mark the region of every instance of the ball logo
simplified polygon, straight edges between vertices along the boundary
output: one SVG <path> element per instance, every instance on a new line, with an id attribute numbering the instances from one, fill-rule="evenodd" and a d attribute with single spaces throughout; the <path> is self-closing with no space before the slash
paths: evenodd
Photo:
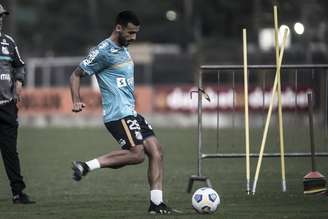
<path id="1" fill-rule="evenodd" d="M 213 202 L 217 199 L 217 195 L 213 193 L 211 194 L 209 194 L 209 200 Z"/>
<path id="2" fill-rule="evenodd" d="M 194 197 L 195 201 L 198 202 L 202 201 L 202 195 L 200 194 L 196 194 Z"/>
<path id="3" fill-rule="evenodd" d="M 203 208 L 202 206 L 202 211 L 206 213 L 210 213 L 211 212 L 211 208 L 208 206 L 204 206 Z"/>

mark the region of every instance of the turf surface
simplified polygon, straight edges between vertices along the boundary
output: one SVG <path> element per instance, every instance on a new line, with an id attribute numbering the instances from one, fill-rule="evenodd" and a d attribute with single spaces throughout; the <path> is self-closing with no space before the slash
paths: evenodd
<path id="1" fill-rule="evenodd" d="M 78 159 L 83 160 L 93 158 L 116 148 L 114 141 L 107 133 L 105 128 L 93 129 L 61 129 L 57 128 L 45 129 L 21 128 L 19 135 L 19 149 L 22 166 L 22 171 L 28 186 L 26 192 L 36 200 L 38 204 L 26 206 L 12 204 L 7 180 L 1 163 L 0 168 L 0 219 L 7 219 L 22 218 L 26 219 L 65 218 L 173 218 L 201 218 L 191 207 L 191 194 L 185 193 L 189 176 L 196 173 L 196 133 L 194 129 L 157 129 L 157 134 L 160 140 L 165 147 L 165 198 L 168 204 L 183 211 L 183 215 L 161 216 L 151 216 L 147 214 L 149 196 L 146 175 L 147 162 L 137 166 L 130 166 L 119 170 L 103 169 L 92 173 L 78 183 L 74 182 L 71 178 L 71 161 Z M 217 212 L 212 215 L 202 216 L 202 218 L 328 218 L 328 196 L 303 196 L 303 176 L 310 171 L 310 158 L 286 158 L 287 169 L 286 174 L 288 192 L 282 194 L 280 184 L 280 166 L 279 159 L 264 158 L 255 197 L 245 194 L 245 159 L 220 159 L 203 160 L 204 175 L 209 176 L 214 186 L 221 198 L 221 204 Z M 221 129 L 219 135 L 220 143 L 216 144 L 217 134 L 215 130 L 207 130 L 204 134 L 205 152 L 243 152 L 244 139 L 242 130 L 231 130 Z M 287 129 L 289 133 L 286 137 L 286 151 L 309 151 L 307 130 L 297 129 Z M 252 152 L 258 152 L 261 131 L 253 129 L 251 139 Z M 324 175 L 328 176 L 328 158 L 318 158 L 317 163 L 319 171 Z M 265 151 L 277 151 L 276 133 L 270 133 L 268 140 L 268 145 Z M 316 139 L 318 150 L 328 151 L 327 138 L 319 134 Z M 251 177 L 253 179 L 257 159 L 251 159 L 252 172 Z M 198 181 L 193 187 L 193 191 L 204 185 Z"/>

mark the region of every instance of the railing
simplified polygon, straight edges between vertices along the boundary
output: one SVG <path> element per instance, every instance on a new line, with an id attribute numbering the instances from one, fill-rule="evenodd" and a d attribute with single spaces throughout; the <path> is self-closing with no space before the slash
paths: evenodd
<path id="1" fill-rule="evenodd" d="M 197 168 L 197 175 L 192 175 L 189 179 L 187 191 L 190 192 L 194 181 L 202 181 L 206 182 L 207 186 L 211 187 L 211 183 L 208 177 L 204 176 L 202 173 L 202 160 L 210 158 L 241 158 L 247 155 L 243 153 L 215 153 L 209 154 L 203 153 L 203 102 L 204 96 L 207 98 L 203 84 L 204 82 L 204 76 L 209 75 L 218 74 L 212 78 L 216 78 L 218 89 L 221 85 L 220 80 L 223 72 L 227 72 L 232 75 L 228 84 L 231 84 L 233 92 L 233 103 L 230 111 L 234 117 L 236 113 L 236 104 L 235 100 L 236 90 L 236 81 L 237 73 L 242 73 L 243 69 L 243 65 L 201 65 L 198 77 L 198 139 Z M 319 64 L 317 65 L 281 65 L 282 79 L 283 81 L 284 71 L 293 71 L 293 77 L 286 78 L 287 82 L 292 84 L 293 88 L 297 90 L 305 84 L 310 85 L 310 88 L 317 92 L 318 99 L 316 104 L 319 117 L 319 121 L 323 120 L 323 124 L 326 135 L 328 128 L 327 122 L 328 104 L 328 64 Z M 276 66 L 274 65 L 249 65 L 248 70 L 251 75 L 254 71 L 275 70 Z M 308 157 L 312 154 L 304 152 L 296 152 L 292 153 L 285 153 L 285 157 Z M 253 79 L 252 84 L 257 84 L 261 82 L 264 91 L 268 85 L 265 77 L 262 81 L 259 78 Z M 219 104 L 221 100 L 217 99 L 217 133 L 219 133 L 220 119 L 219 112 L 220 108 Z M 309 74 L 313 77 L 316 76 L 316 81 L 307 80 L 306 77 L 303 82 L 299 79 L 301 75 L 305 76 Z M 278 153 L 264 153 L 263 157 L 277 157 L 281 155 Z M 328 157 L 328 152 L 316 153 L 316 156 Z M 299 110 L 297 95 L 295 95 L 295 111 Z M 259 153 L 251 153 L 249 157 L 258 157 Z M 263 94 L 263 108 L 265 111 L 265 98 Z M 234 119 L 232 119 L 232 128 L 234 128 Z M 218 143 L 219 134 L 217 134 L 217 141 Z M 227 81 L 221 84 L 227 84 Z M 212 80 L 210 84 L 214 84 Z"/>

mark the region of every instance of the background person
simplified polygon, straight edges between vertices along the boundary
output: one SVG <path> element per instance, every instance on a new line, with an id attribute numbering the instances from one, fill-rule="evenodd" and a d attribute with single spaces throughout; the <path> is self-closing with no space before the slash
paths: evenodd
<path id="1" fill-rule="evenodd" d="M 21 175 L 19 159 L 17 149 L 17 138 L 18 124 L 17 117 L 18 109 L 15 102 L 20 99 L 20 95 L 25 77 L 24 63 L 20 56 L 17 46 L 12 37 L 7 35 L 2 32 L 3 18 L 10 13 L 5 10 L 0 3 L 0 83 L 0 148 L 5 168 L 10 184 L 13 196 L 13 203 L 18 204 L 30 204 L 35 202 L 31 201 L 28 195 L 22 192 L 26 186 Z"/>

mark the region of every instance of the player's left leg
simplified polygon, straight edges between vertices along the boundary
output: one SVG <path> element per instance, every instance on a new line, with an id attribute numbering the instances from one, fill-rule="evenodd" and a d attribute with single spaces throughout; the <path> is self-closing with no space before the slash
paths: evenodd
<path id="1" fill-rule="evenodd" d="M 150 136 L 144 140 L 144 148 L 149 160 L 148 163 L 148 180 L 150 188 L 150 200 L 149 213 L 154 214 L 170 214 L 172 210 L 163 202 L 163 174 L 164 170 L 163 159 L 162 147 L 159 142 L 155 136 Z"/>
<path id="2" fill-rule="evenodd" d="M 148 180 L 150 188 L 150 205 L 148 210 L 150 214 L 169 214 L 173 212 L 176 213 L 180 213 L 179 211 L 172 209 L 165 204 L 163 200 L 163 181 L 164 169 L 163 154 L 163 150 L 162 146 L 159 142 L 154 133 L 149 123 L 139 114 L 137 117 L 141 130 L 144 139 L 143 143 L 145 152 L 148 158 Z"/>
<path id="3" fill-rule="evenodd" d="M 162 149 L 161 145 L 155 136 L 150 136 L 144 140 L 144 146 L 146 154 L 149 160 L 148 167 L 148 180 L 150 187 L 150 205 L 148 210 L 150 214 L 167 214 L 176 213 L 178 214 L 183 213 L 179 210 L 168 207 L 163 200 L 163 184 L 164 166 Z"/>
<path id="4" fill-rule="evenodd" d="M 148 182 L 150 186 L 151 190 L 161 190 L 162 192 L 163 186 L 163 171 L 164 173 L 163 158 L 162 147 L 158 140 L 155 136 L 150 136 L 144 140 L 144 148 L 149 160 L 148 165 Z"/>

